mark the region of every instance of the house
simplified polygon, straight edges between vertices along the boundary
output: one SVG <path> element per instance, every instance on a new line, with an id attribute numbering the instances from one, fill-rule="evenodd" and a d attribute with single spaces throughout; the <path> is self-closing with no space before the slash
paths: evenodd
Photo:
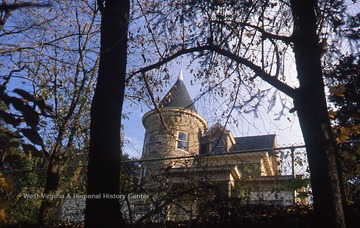
<path id="1" fill-rule="evenodd" d="M 306 204 L 307 202 L 296 198 L 296 189 L 289 188 L 289 182 L 296 177 L 287 175 L 282 176 L 280 171 L 276 138 L 275 134 L 243 137 L 235 137 L 232 132 L 219 123 L 209 127 L 205 118 L 198 113 L 183 81 L 182 71 L 180 73 L 178 79 L 159 104 L 157 108 L 144 114 L 142 121 L 146 130 L 142 157 L 143 161 L 141 175 L 144 186 L 151 192 L 158 194 L 162 191 L 167 191 L 167 194 L 174 196 L 171 204 L 167 209 L 167 215 L 169 220 L 186 220 L 199 213 L 204 202 L 204 195 L 206 200 L 216 197 L 219 193 L 228 197 L 238 197 L 252 203 L 263 203 L 287 205 L 296 202 Z M 185 194 L 176 194 L 181 192 Z"/>

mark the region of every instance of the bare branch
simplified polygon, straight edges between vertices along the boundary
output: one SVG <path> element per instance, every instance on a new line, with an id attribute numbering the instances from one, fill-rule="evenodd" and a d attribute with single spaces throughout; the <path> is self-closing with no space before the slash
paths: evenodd
<path id="1" fill-rule="evenodd" d="M 237 22 L 238 26 L 239 25 L 245 26 L 253 28 L 262 34 L 263 39 L 267 39 L 268 38 L 283 41 L 284 43 L 288 43 L 293 42 L 293 37 L 291 36 L 292 37 L 287 36 L 283 36 L 267 32 L 262 28 L 258 26 L 253 25 L 249 23 L 247 23 Z"/>
<path id="2" fill-rule="evenodd" d="M 151 24 L 140 2 L 138 1 L 140 0 L 137 0 L 137 4 L 138 4 L 142 14 L 146 22 L 148 30 L 152 37 L 152 39 L 156 48 L 157 51 L 160 56 L 163 57 L 158 44 L 156 40 L 155 35 L 150 25 Z M 145 61 L 146 61 L 145 57 L 144 60 Z"/>
<path id="3" fill-rule="evenodd" d="M 50 3 L 44 4 L 45 3 L 29 2 L 21 2 L 23 3 L 18 3 L 10 4 L 2 3 L 0 6 L 0 11 L 6 11 L 6 12 L 15 10 L 23 8 L 38 7 L 50 7 L 51 5 Z"/>
<path id="4" fill-rule="evenodd" d="M 170 132 L 167 126 L 161 113 L 161 111 L 156 102 L 152 91 L 149 84 L 148 80 L 145 74 L 145 72 L 142 72 L 142 73 L 146 87 L 147 90 L 149 94 L 153 104 L 154 104 L 155 109 L 158 114 L 160 120 L 162 125 L 163 125 L 164 129 L 168 132 Z"/>
<path id="5" fill-rule="evenodd" d="M 181 50 L 167 57 L 156 63 L 140 69 L 140 70 L 134 72 L 127 78 L 127 82 L 135 75 L 139 73 L 143 73 L 153 69 L 157 68 L 170 61 L 182 55 L 196 52 L 207 51 L 214 52 L 227 57 L 239 64 L 243 64 L 252 70 L 255 74 L 268 83 L 289 96 L 293 99 L 295 97 L 296 89 L 279 80 L 275 77 L 271 75 L 266 72 L 260 67 L 250 61 L 246 59 L 236 55 L 227 50 L 225 50 L 218 46 L 214 45 L 208 45 L 204 46 L 199 46 Z"/>

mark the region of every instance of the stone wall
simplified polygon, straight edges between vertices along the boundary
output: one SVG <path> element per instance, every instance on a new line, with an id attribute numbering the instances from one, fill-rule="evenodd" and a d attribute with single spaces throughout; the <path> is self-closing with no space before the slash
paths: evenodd
<path id="1" fill-rule="evenodd" d="M 202 116 L 197 113 L 187 109 L 167 108 L 162 108 L 160 114 L 153 110 L 146 113 L 143 118 L 143 124 L 146 130 L 143 153 L 143 159 L 154 159 L 170 157 L 176 157 L 194 155 L 199 154 L 200 146 L 200 139 L 207 129 L 207 122 Z M 187 147 L 186 149 L 177 149 L 178 132 L 183 132 L 188 134 Z M 152 167 L 147 166 L 147 169 L 165 169 L 165 163 L 153 163 Z"/>

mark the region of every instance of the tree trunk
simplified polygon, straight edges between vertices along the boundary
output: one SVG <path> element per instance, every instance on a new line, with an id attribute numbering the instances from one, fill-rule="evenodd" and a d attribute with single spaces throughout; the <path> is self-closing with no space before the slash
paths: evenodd
<path id="1" fill-rule="evenodd" d="M 107 0 L 105 5 L 103 1 L 99 0 L 99 7 L 102 13 L 101 26 L 101 52 L 98 79 L 92 104 L 91 113 L 90 147 L 88 168 L 87 195 L 101 194 L 101 199 L 93 199 L 87 198 L 86 202 L 85 221 L 85 227 L 119 227 L 124 225 L 124 221 L 121 214 L 119 200 L 103 197 L 105 193 L 112 194 L 119 194 L 120 178 L 120 133 L 122 106 L 124 97 L 127 49 L 127 37 L 129 13 L 129 0 Z"/>
<path id="2" fill-rule="evenodd" d="M 63 138 L 63 134 L 65 127 L 64 126 L 60 128 L 57 139 L 57 142 L 52 152 L 49 157 L 49 162 L 47 171 L 46 176 L 46 181 L 43 194 L 45 195 L 42 199 L 39 212 L 38 221 L 38 225 L 41 227 L 46 227 L 54 225 L 53 222 L 56 222 L 54 218 L 58 215 L 55 214 L 59 207 L 60 203 L 62 202 L 60 198 L 52 197 L 50 196 L 55 196 L 59 186 L 60 178 L 60 169 L 62 162 L 60 158 L 59 159 L 59 154 L 61 150 L 61 142 Z"/>
<path id="3" fill-rule="evenodd" d="M 49 159 L 49 163 L 46 178 L 46 183 L 44 189 L 44 193 L 43 191 L 44 196 L 42 199 L 40 209 L 39 211 L 38 224 L 41 227 L 47 226 L 51 226 L 54 221 L 54 214 L 57 209 L 61 199 L 54 198 L 49 196 L 55 196 L 57 191 L 60 179 L 60 168 L 61 162 L 57 156 L 58 156 L 55 150 L 54 153 Z"/>
<path id="4" fill-rule="evenodd" d="M 316 30 L 316 18 L 315 13 L 316 1 L 291 0 L 291 5 L 294 21 L 294 49 L 297 69 L 300 86 L 295 96 L 294 101 L 295 107 L 297 111 L 306 146 L 311 174 L 311 182 L 314 200 L 314 207 L 316 215 L 316 219 L 322 227 L 345 227 L 344 206 L 343 198 L 341 188 L 340 176 L 337 167 L 337 154 L 338 150 L 336 142 L 332 132 L 327 110 L 322 73 L 320 50 L 318 46 L 319 40 Z"/>

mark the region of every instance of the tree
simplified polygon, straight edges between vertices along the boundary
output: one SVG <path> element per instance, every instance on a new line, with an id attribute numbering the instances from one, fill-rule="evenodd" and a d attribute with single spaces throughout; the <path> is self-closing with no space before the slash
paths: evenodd
<path id="1" fill-rule="evenodd" d="M 360 185 L 359 181 L 360 173 L 360 150 L 359 146 L 360 122 L 359 106 L 360 82 L 358 78 L 360 70 L 359 65 L 359 58 L 354 56 L 343 56 L 340 59 L 338 64 L 328 69 L 325 75 L 326 77 L 327 85 L 330 90 L 329 101 L 332 106 L 329 113 L 332 119 L 332 123 L 335 133 L 337 142 L 340 142 L 340 153 L 341 165 L 343 176 L 343 182 L 348 203 L 354 203 L 359 202 L 359 197 Z"/>
<path id="2" fill-rule="evenodd" d="M 89 146 L 89 139 L 90 103 L 93 92 L 93 86 L 96 80 L 95 78 L 99 63 L 98 44 L 96 41 L 98 29 L 96 25 L 98 19 L 95 4 L 91 1 L 78 2 L 74 2 L 73 5 L 64 2 L 57 14 L 59 18 L 64 20 L 57 29 L 60 31 L 65 27 L 65 23 L 70 23 L 73 27 L 65 32 L 62 36 L 70 38 L 61 39 L 61 42 L 68 43 L 64 46 L 50 51 L 50 56 L 56 61 L 50 61 L 52 68 L 42 65 L 44 71 L 50 71 L 50 76 L 47 80 L 41 79 L 48 85 L 54 84 L 49 90 L 41 88 L 39 92 L 44 96 L 48 96 L 53 99 L 52 104 L 55 109 L 55 113 L 52 117 L 55 121 L 53 142 L 49 152 L 49 158 L 47 170 L 47 179 L 43 194 L 50 195 L 57 195 L 61 178 L 61 170 L 65 165 L 68 160 L 82 153 L 87 153 Z M 59 207 L 59 201 L 49 198 L 44 198 L 41 205 L 39 215 L 39 224 L 48 224 L 52 219 L 55 207 Z M 60 34 L 55 31 L 53 31 L 54 40 Z M 69 13 L 75 15 L 75 23 L 71 22 L 73 16 Z M 47 58 L 42 58 L 42 61 Z M 66 17 L 70 19 L 62 18 Z"/>
<path id="3" fill-rule="evenodd" d="M 332 132 L 327 110 L 322 72 L 321 59 L 319 46 L 319 38 L 316 32 L 316 17 L 315 12 L 316 6 L 316 2 L 309 4 L 302 4 L 298 1 L 291 1 L 294 20 L 294 48 L 297 68 L 300 85 L 294 98 L 294 102 L 299 118 L 307 150 L 311 174 L 311 184 L 314 194 L 314 206 L 323 223 L 336 227 L 345 227 L 344 204 L 341 189 L 340 175 L 337 168 L 337 162 L 338 150 L 334 136 Z"/>
<path id="4" fill-rule="evenodd" d="M 0 157 L 1 161 L 0 172 L 1 170 L 0 177 L 0 225 L 7 219 L 8 219 L 8 215 L 5 210 L 9 208 L 9 203 L 7 197 L 8 193 L 9 195 L 13 189 L 13 180 L 5 175 L 3 172 L 7 165 L 5 164 L 7 163 L 6 159 L 9 155 L 11 156 L 16 150 L 19 145 L 18 140 L 14 138 L 14 133 L 3 126 L 3 120 L 4 119 L 0 118 L 0 134 L 1 138 L 0 143 Z M 1 112 L 3 107 L 2 101 L 0 104 Z"/>
<path id="5" fill-rule="evenodd" d="M 127 56 L 127 38 L 130 4 L 128 0 L 98 0 L 99 8 L 101 12 L 101 37 L 100 62 L 97 83 L 91 107 L 90 146 L 88 169 L 88 173 L 87 194 L 91 195 L 96 194 L 119 194 L 120 180 L 120 148 L 121 142 L 120 132 L 122 108 L 124 97 Z M 85 227 L 119 227 L 124 225 L 124 221 L 121 214 L 119 201 L 116 199 L 93 199 L 87 198 L 85 216 Z"/>
<path id="6" fill-rule="evenodd" d="M 97 11 L 94 2 L 90 1 L 74 1 L 70 2 L 52 1 L 52 8 L 47 4 L 20 2 L 13 4 L 7 4 L 3 1 L 1 12 L 1 32 L 0 36 L 2 48 L 1 55 L 1 73 L 2 85 L 0 89 L 0 99 L 10 108 L 0 113 L 6 122 L 23 138 L 23 147 L 25 151 L 30 150 L 36 151 L 44 157 L 44 165 L 47 169 L 47 179 L 43 194 L 50 195 L 62 194 L 59 190 L 60 182 L 62 178 L 61 171 L 68 161 L 82 153 L 86 152 L 88 148 L 89 126 L 89 108 L 99 60 L 98 56 L 97 27 Z M 58 208 L 58 200 L 46 197 L 42 201 L 39 213 L 39 224 L 48 225 L 56 218 L 52 215 Z"/>
<path id="7" fill-rule="evenodd" d="M 23 142 L 19 133 L 13 130 L 7 123 L 11 117 L 4 114 L 8 107 L 0 100 L 0 112 L 4 112 L 0 116 L 0 158 L 1 162 L 0 169 L 0 225 L 7 225 L 20 222 L 25 218 L 36 220 L 40 201 L 38 200 L 29 200 L 19 196 L 27 194 L 41 193 L 42 189 L 39 187 L 32 187 L 35 186 L 42 186 L 45 180 L 44 175 L 38 174 L 43 172 L 43 155 L 37 151 L 32 149 L 32 146 Z M 40 172 L 31 173 L 26 170 L 35 170 Z"/>
<path id="8" fill-rule="evenodd" d="M 253 2 L 243 1 L 189 1 L 184 4 L 180 2 L 149 2 L 139 5 L 138 9 L 144 16 L 140 18 L 148 23 L 144 24 L 143 40 L 134 39 L 134 47 L 143 48 L 142 64 L 147 63 L 147 67 L 137 66 L 133 63 L 135 70 L 128 80 L 136 81 L 135 75 L 158 68 L 180 56 L 191 53 L 192 60 L 200 59 L 201 72 L 196 75 L 196 80 L 202 80 L 202 85 L 209 85 L 207 91 L 217 91 L 224 96 L 229 93 L 229 110 L 239 107 L 243 108 L 247 105 L 254 110 L 260 105 L 261 99 L 268 96 L 271 89 L 253 89 L 260 78 L 292 99 L 294 104 L 292 112 L 297 111 L 306 146 L 309 160 L 311 175 L 311 181 L 314 197 L 314 206 L 319 220 L 323 225 L 339 227 L 345 227 L 343 194 L 337 167 L 338 148 L 331 127 L 328 115 L 324 89 L 321 55 L 326 51 L 326 39 L 332 38 L 328 31 L 333 31 L 330 23 L 335 23 L 338 15 L 345 13 L 342 2 L 303 1 L 293 0 L 290 1 L 257 1 Z M 285 70 L 288 56 L 294 56 L 296 65 L 298 81 L 297 85 L 291 85 L 291 72 Z M 161 84 L 162 77 L 151 74 L 150 78 L 153 83 Z M 244 94 L 240 92 L 242 88 L 249 93 L 248 99 L 241 99 Z M 272 96 L 270 108 L 274 105 L 276 97 Z M 223 68 L 224 74 L 217 73 Z M 227 81 L 227 86 L 222 86 Z M 294 55 L 288 51 L 294 51 Z"/>

